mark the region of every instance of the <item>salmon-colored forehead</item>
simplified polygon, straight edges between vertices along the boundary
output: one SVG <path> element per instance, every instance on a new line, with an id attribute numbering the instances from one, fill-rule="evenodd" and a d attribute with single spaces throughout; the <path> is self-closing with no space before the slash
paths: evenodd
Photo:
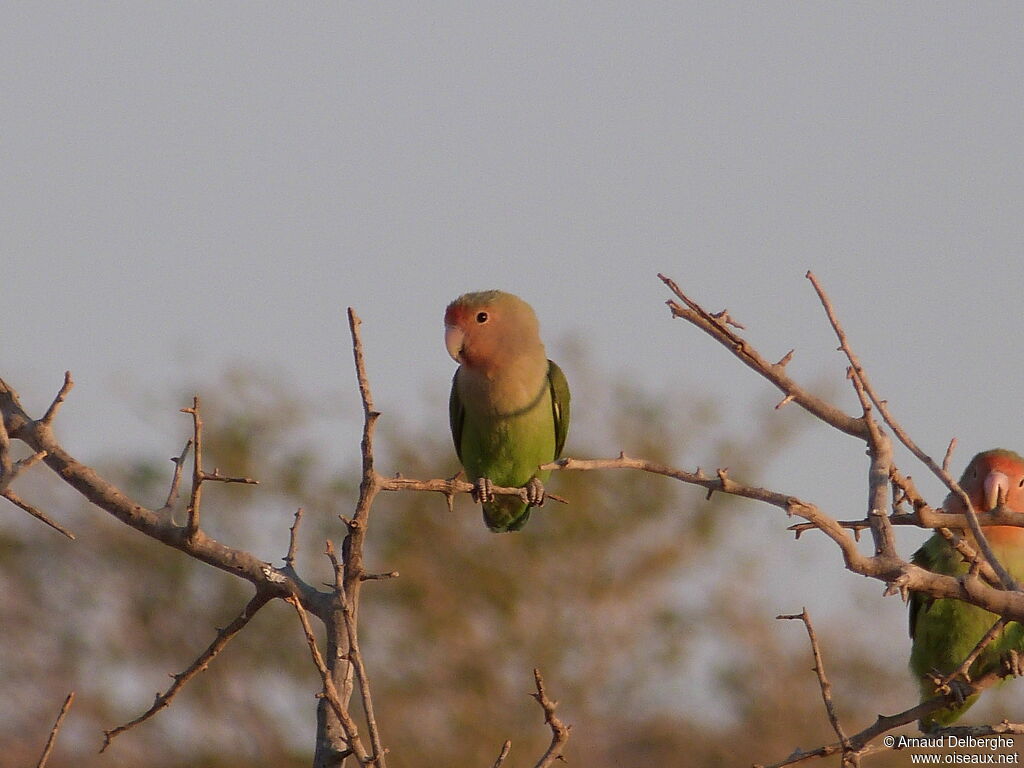
<path id="1" fill-rule="evenodd" d="M 462 295 L 450 303 L 445 311 L 445 325 L 462 325 L 475 316 L 479 311 L 487 309 L 505 295 L 498 291 L 481 291 Z"/>
<path id="2" fill-rule="evenodd" d="M 469 311 L 467 307 L 453 302 L 447 307 L 444 319 L 445 325 L 459 326 L 463 323 Z"/>
<path id="3" fill-rule="evenodd" d="M 982 457 L 978 465 L 988 471 L 997 471 L 1002 472 L 1008 475 L 1019 474 L 1024 470 L 1024 464 L 1019 457 L 1015 457 L 1007 454 L 1000 453 L 998 454 L 989 454 Z"/>

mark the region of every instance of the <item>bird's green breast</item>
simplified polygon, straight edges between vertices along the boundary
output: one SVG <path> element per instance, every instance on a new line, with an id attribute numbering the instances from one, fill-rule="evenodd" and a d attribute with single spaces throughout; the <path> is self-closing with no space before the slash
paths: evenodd
<path id="1" fill-rule="evenodd" d="M 930 673 L 948 674 L 959 666 L 997 619 L 996 615 L 981 608 L 959 600 L 919 598 L 920 604 L 913 618 L 912 632 L 914 639 L 909 665 L 920 681 L 923 699 L 934 694 L 934 687 L 926 677 Z M 1016 622 L 1010 622 L 1003 631 L 979 656 L 968 672 L 974 679 L 997 668 L 1003 655 L 1010 650 L 1024 651 L 1024 629 Z M 944 539 L 936 535 L 926 543 L 915 557 L 915 562 L 935 572 L 953 575 L 966 574 L 968 567 Z M 995 555 L 1019 583 L 1024 580 L 1024 549 L 1017 542 L 1016 530 L 1001 536 L 998 528 L 991 528 L 993 535 L 988 537 Z M 972 696 L 961 706 L 940 710 L 924 720 L 926 725 L 933 722 L 945 725 L 955 721 L 977 698 Z"/>

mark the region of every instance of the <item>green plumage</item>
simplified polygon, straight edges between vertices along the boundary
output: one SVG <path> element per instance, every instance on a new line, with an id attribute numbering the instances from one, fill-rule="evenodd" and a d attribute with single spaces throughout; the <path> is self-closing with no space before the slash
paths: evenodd
<path id="1" fill-rule="evenodd" d="M 914 639 L 909 665 L 918 680 L 923 701 L 936 695 L 934 683 L 926 676 L 930 673 L 947 675 L 959 667 L 998 618 L 988 611 L 957 599 L 935 599 L 920 593 L 910 593 L 910 635 Z M 1020 511 L 1024 495 L 1020 486 L 1024 479 L 1024 459 L 1009 451 L 995 450 L 980 454 L 972 460 L 960 481 L 978 511 L 992 508 L 991 499 L 986 503 L 986 490 L 996 482 L 985 478 L 1005 475 L 1005 504 Z M 1002 526 L 985 528 L 986 536 L 996 557 L 1018 581 L 1024 581 L 1024 550 L 1021 529 Z M 1009 622 L 998 636 L 982 651 L 969 670 L 972 680 L 1000 668 L 1002 657 L 1010 650 L 1024 651 L 1024 629 L 1016 622 Z M 936 533 L 913 556 L 912 563 L 933 572 L 950 575 L 963 575 L 969 567 L 946 540 Z M 962 703 L 942 709 L 922 719 L 921 726 L 925 729 L 954 723 L 978 699 L 976 694 Z M 962 501 L 951 495 L 944 506 L 951 511 L 962 511 Z"/>
<path id="2" fill-rule="evenodd" d="M 456 452 L 471 482 L 485 476 L 498 486 L 523 487 L 533 476 L 544 482 L 551 476 L 549 471 L 538 471 L 538 466 L 559 458 L 568 432 L 569 416 L 569 388 L 565 377 L 558 365 L 549 360 L 547 374 L 534 402 L 520 410 L 504 416 L 482 413 L 468 416 L 459 388 L 459 371 L 454 375 L 449 404 L 450 423 Z M 529 519 L 530 507 L 518 498 L 511 496 L 497 496 L 494 501 L 483 504 L 483 516 L 488 528 L 496 532 L 519 531 Z"/>

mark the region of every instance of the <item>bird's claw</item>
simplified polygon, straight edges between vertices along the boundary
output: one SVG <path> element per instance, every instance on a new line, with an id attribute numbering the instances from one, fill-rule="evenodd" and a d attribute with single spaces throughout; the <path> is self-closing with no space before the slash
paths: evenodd
<path id="1" fill-rule="evenodd" d="M 927 675 L 934 685 L 937 694 L 951 697 L 957 706 L 963 705 L 966 700 L 971 694 L 973 689 L 969 681 L 956 678 L 947 681 L 946 677 L 936 671 Z"/>
<path id="2" fill-rule="evenodd" d="M 1000 660 L 1002 670 L 1007 677 L 1021 676 L 1024 671 L 1024 665 L 1022 662 L 1021 654 L 1016 650 L 1011 649 L 1002 655 Z"/>
<path id="3" fill-rule="evenodd" d="M 542 506 L 546 498 L 545 490 L 542 482 L 534 476 L 524 487 L 527 505 L 531 507 Z"/>
<path id="4" fill-rule="evenodd" d="M 478 478 L 471 493 L 473 500 L 479 503 L 489 503 L 495 501 L 495 495 L 493 491 L 493 482 L 487 477 Z"/>

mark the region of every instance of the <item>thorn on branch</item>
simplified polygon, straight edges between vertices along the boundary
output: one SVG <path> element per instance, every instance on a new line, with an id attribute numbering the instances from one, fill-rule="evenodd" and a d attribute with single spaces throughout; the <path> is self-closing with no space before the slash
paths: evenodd
<path id="1" fill-rule="evenodd" d="M 774 406 L 774 410 L 779 410 L 787 405 L 795 399 L 795 395 L 791 394 L 787 394 L 783 399 Z"/>
<path id="2" fill-rule="evenodd" d="M 727 309 L 724 309 L 717 313 L 711 313 L 711 317 L 720 322 L 723 326 L 726 325 L 742 330 L 746 330 L 745 326 L 731 318 Z"/>
<path id="3" fill-rule="evenodd" d="M 213 473 L 202 472 L 202 480 L 217 481 L 227 483 L 247 484 L 254 485 L 259 484 L 258 480 L 249 477 L 227 476 L 221 474 L 219 468 L 215 468 Z"/>
<path id="4" fill-rule="evenodd" d="M 783 368 L 789 364 L 792 360 L 795 353 L 795 349 L 790 349 L 775 365 L 775 367 Z"/>

